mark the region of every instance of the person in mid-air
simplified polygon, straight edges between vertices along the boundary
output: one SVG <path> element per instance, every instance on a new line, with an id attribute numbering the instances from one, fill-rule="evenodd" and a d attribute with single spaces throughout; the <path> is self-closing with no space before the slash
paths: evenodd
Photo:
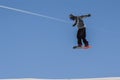
<path id="1" fill-rule="evenodd" d="M 86 27 L 83 20 L 84 18 L 89 17 L 92 15 L 90 14 L 78 16 L 76 16 L 72 14 L 69 15 L 69 16 L 71 20 L 75 21 L 75 24 L 74 22 L 73 27 L 77 25 L 78 29 L 77 36 L 77 40 L 78 46 L 74 46 L 73 48 L 82 47 L 82 40 L 84 44 L 85 49 L 86 48 L 89 48 L 89 46 L 90 48 L 89 43 L 86 38 Z"/>

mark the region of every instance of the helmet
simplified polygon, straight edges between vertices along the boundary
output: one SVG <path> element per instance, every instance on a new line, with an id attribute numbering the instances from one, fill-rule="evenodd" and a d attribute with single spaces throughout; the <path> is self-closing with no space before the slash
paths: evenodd
<path id="1" fill-rule="evenodd" d="M 70 14 L 69 17 L 70 19 L 75 20 L 75 16 L 72 14 Z"/>

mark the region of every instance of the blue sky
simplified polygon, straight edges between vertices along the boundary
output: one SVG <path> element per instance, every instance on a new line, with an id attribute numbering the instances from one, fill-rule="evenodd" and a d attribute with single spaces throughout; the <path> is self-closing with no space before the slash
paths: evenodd
<path id="1" fill-rule="evenodd" d="M 37 13 L 48 16 L 53 17 L 67 21 L 70 23 L 66 23 L 42 17 L 26 14 L 18 12 L 11 10 L 0 8 L 0 22 L 1 20 L 0 27 L 0 78 L 78 78 L 111 77 L 120 77 L 120 46 L 119 48 L 120 42 L 120 31 L 119 33 L 120 27 L 119 21 L 120 15 L 120 11 L 119 6 L 120 0 L 64 0 L 0 0 L 0 5 L 8 6 L 11 7 L 32 12 Z M 85 19 L 85 23 L 87 27 L 87 38 L 89 42 L 92 46 L 92 48 L 87 50 L 80 50 L 82 49 L 75 50 L 71 48 L 77 44 L 76 35 L 78 29 L 72 27 L 73 22 L 68 17 L 70 13 L 77 15 L 87 14 L 89 13 L 93 16 Z"/>

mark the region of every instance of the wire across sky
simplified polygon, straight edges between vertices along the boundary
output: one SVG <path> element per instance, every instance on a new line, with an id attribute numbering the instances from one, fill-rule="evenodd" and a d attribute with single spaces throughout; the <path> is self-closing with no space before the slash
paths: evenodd
<path id="1" fill-rule="evenodd" d="M 0 4 L 0 8 L 6 9 L 19 12 L 22 13 L 23 13 L 36 16 L 45 18 L 57 21 L 66 23 L 70 23 L 66 21 L 58 18 L 48 16 L 37 13 L 32 12 L 28 11 L 15 8 L 7 6 L 1 5 Z"/>

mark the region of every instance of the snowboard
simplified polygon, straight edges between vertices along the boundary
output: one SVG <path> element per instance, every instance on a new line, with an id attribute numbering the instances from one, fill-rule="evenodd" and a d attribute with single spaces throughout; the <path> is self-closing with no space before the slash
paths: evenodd
<path id="1" fill-rule="evenodd" d="M 85 47 L 85 46 L 80 47 L 78 46 L 73 46 L 73 49 L 88 49 L 93 47 L 89 45 L 90 46 Z"/>

